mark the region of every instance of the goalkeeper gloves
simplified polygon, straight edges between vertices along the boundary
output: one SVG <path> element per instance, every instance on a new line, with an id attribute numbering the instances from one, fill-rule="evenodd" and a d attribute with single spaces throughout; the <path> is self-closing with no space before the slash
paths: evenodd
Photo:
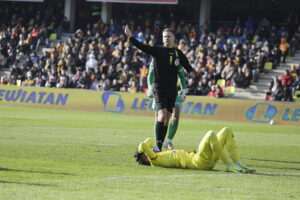
<path id="1" fill-rule="evenodd" d="M 186 98 L 187 89 L 185 88 L 186 89 L 181 89 L 179 97 L 179 101 L 182 102 L 184 102 Z"/>
<path id="2" fill-rule="evenodd" d="M 230 163 L 229 166 L 226 167 L 226 172 L 241 173 L 247 173 L 246 170 L 245 170 L 239 166 L 232 163 Z"/>
<path id="3" fill-rule="evenodd" d="M 147 95 L 149 98 L 153 98 L 154 93 L 153 88 L 154 87 L 149 85 L 148 88 Z"/>

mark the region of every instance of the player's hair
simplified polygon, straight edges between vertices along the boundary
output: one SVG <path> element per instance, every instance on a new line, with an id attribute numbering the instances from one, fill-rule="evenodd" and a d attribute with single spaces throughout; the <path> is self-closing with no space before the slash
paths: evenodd
<path id="1" fill-rule="evenodd" d="M 147 158 L 145 154 L 143 153 L 138 153 L 138 149 L 137 148 L 134 154 L 134 158 L 136 158 L 136 162 L 137 162 L 141 165 L 148 165 L 149 167 L 150 163 L 149 160 L 145 159 L 146 158 Z"/>
<path id="2" fill-rule="evenodd" d="M 167 32 L 169 32 L 173 34 L 174 37 L 175 35 L 171 28 L 166 28 L 164 29 L 163 29 L 162 33 Z"/>

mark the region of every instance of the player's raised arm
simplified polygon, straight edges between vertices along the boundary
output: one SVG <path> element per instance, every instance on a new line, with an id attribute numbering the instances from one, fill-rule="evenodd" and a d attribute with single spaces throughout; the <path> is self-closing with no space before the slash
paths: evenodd
<path id="1" fill-rule="evenodd" d="M 184 68 L 188 73 L 189 74 L 194 73 L 194 70 L 190 64 L 187 58 L 182 52 L 181 50 L 177 50 L 179 55 L 180 63 L 180 65 L 184 67 Z"/>
<path id="2" fill-rule="evenodd" d="M 133 37 L 133 35 L 128 25 L 126 25 L 124 31 L 126 35 L 129 39 L 132 37 Z"/>
<path id="3" fill-rule="evenodd" d="M 155 145 L 154 141 L 151 139 L 149 138 L 144 141 L 145 142 L 140 143 L 139 147 L 138 148 L 138 153 L 145 153 L 147 157 L 151 158 L 149 159 L 154 159 L 158 156 L 156 154 L 152 149 Z"/>
<path id="4" fill-rule="evenodd" d="M 139 49 L 148 54 L 154 56 L 158 54 L 158 49 L 157 47 L 153 47 L 151 46 L 145 45 L 134 38 L 132 33 L 131 30 L 130 30 L 128 25 L 126 25 L 124 31 L 128 38 L 132 43 L 135 46 Z"/>

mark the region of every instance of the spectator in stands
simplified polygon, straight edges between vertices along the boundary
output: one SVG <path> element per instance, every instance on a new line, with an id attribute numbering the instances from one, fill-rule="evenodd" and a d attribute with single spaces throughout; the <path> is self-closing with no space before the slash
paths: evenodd
<path id="1" fill-rule="evenodd" d="M 38 62 L 40 58 L 39 57 L 35 51 L 30 54 L 30 59 L 33 64 Z"/>
<path id="2" fill-rule="evenodd" d="M 5 67 L 6 65 L 6 59 L 2 52 L 3 48 L 1 44 L 0 45 L 0 69 Z M 0 37 L 0 42 L 1 40 L 1 35 Z"/>
<path id="3" fill-rule="evenodd" d="M 269 61 L 272 62 L 272 68 L 275 69 L 277 68 L 280 63 L 281 53 L 279 49 L 275 46 L 274 47 L 271 51 L 269 57 Z"/>
<path id="4" fill-rule="evenodd" d="M 291 87 L 285 86 L 283 86 L 283 96 L 282 101 L 293 101 L 292 92 L 290 88 Z"/>
<path id="5" fill-rule="evenodd" d="M 294 65 L 292 67 L 291 75 L 292 79 L 292 83 L 290 87 L 291 89 L 291 91 L 294 97 L 294 95 L 296 90 L 300 90 L 300 68 L 298 64 L 298 66 Z"/>
<path id="6" fill-rule="evenodd" d="M 282 88 L 283 89 L 279 92 L 282 92 L 282 96 L 281 100 L 284 101 L 293 101 L 292 95 L 292 91 L 290 85 L 291 87 L 292 83 L 293 80 L 289 70 L 286 70 L 284 75 L 281 76 L 280 79 L 281 84 Z"/>
<path id="7" fill-rule="evenodd" d="M 119 79 L 113 79 L 112 82 L 110 89 L 112 91 L 120 91 L 121 86 L 118 80 Z"/>
<path id="8" fill-rule="evenodd" d="M 90 89 L 90 87 L 92 83 L 91 79 L 88 74 L 87 71 L 83 71 L 82 75 L 79 79 L 77 83 L 77 88 L 88 89 Z"/>
<path id="9" fill-rule="evenodd" d="M 141 89 L 141 91 L 144 91 L 147 87 L 147 78 L 149 70 L 149 69 L 146 65 L 145 63 L 141 69 L 140 68 L 140 73 L 139 77 L 140 75 L 140 80 L 139 85 Z"/>
<path id="10" fill-rule="evenodd" d="M 282 61 L 282 63 L 285 63 L 286 62 L 286 58 L 288 54 L 289 50 L 288 52 L 290 46 L 289 43 L 288 43 L 286 38 L 281 38 L 281 43 L 280 41 L 279 49 L 281 53 Z"/>
<path id="11" fill-rule="evenodd" d="M 57 81 L 57 73 L 54 68 L 52 68 L 48 75 L 48 80 L 46 84 L 47 87 L 56 87 Z"/>
<path id="12" fill-rule="evenodd" d="M 208 94 L 209 97 L 215 97 L 219 98 L 224 97 L 224 93 L 222 88 L 219 86 L 213 86 L 212 85 L 211 90 Z"/>
<path id="13" fill-rule="evenodd" d="M 236 68 L 232 60 L 230 59 L 229 58 L 228 63 L 224 68 L 221 74 L 221 77 L 227 81 L 225 82 L 231 82 L 233 77 L 236 70 Z"/>
<path id="14" fill-rule="evenodd" d="M 129 81 L 129 83 L 128 90 L 127 91 L 131 93 L 137 93 L 138 92 L 138 88 L 136 82 L 133 80 Z"/>
<path id="15" fill-rule="evenodd" d="M 8 10 L 9 12 L 0 22 L 8 22 L 9 24 L 0 27 L 0 67 L 9 67 L 13 69 L 10 78 L 12 84 L 16 84 L 17 80 L 29 82 L 26 72 L 31 71 L 32 79 L 37 86 L 66 87 L 88 88 L 102 90 L 111 90 L 119 85 L 120 90 L 139 92 L 144 92 L 144 75 L 149 64 L 149 57 L 135 49 L 125 40 L 122 30 L 122 23 L 117 21 L 109 26 L 100 21 L 77 30 L 65 43 L 60 42 L 53 48 L 45 53 L 41 57 L 35 51 L 41 47 L 47 47 L 47 41 L 49 34 L 57 31 L 64 17 L 54 14 L 50 7 L 47 12 L 41 11 L 36 13 L 34 18 L 25 17 L 21 24 L 18 17 L 19 13 L 13 14 L 14 10 Z M 295 31 L 295 40 L 286 27 L 275 27 L 265 18 L 258 23 L 258 28 L 254 29 L 256 22 L 250 17 L 244 24 L 239 18 L 232 27 L 226 26 L 217 27 L 216 32 L 211 32 L 207 26 L 199 27 L 189 24 L 182 20 L 174 20 L 174 15 L 170 15 L 172 19 L 170 25 L 178 38 L 178 47 L 185 53 L 196 72 L 196 77 L 189 80 L 189 95 L 207 95 L 218 80 L 222 78 L 226 79 L 226 85 L 231 85 L 233 80 L 240 87 L 248 87 L 252 80 L 257 81 L 260 72 L 263 72 L 265 62 L 272 61 L 274 69 L 280 64 L 280 54 L 285 59 L 288 51 L 287 44 L 281 45 L 279 38 L 283 38 L 290 43 L 290 49 L 299 44 L 300 36 L 300 27 Z M 147 17 L 147 24 L 141 17 L 137 17 L 130 23 L 138 39 L 150 45 L 159 44 L 161 31 L 166 20 L 159 13 L 155 18 Z M 297 83 L 294 77 L 292 83 L 289 87 L 293 90 L 291 86 Z M 19 64 L 21 58 L 22 64 L 25 57 L 25 66 Z M 253 38 L 256 31 L 259 36 Z M 244 75 L 244 82 L 241 81 Z M 284 90 L 282 89 L 282 99 Z M 283 52 L 284 47 L 287 51 Z"/>
<path id="16" fill-rule="evenodd" d="M 290 42 L 290 56 L 293 57 L 295 55 L 296 49 L 298 45 L 298 41 L 295 36 L 293 37 L 292 38 Z"/>
<path id="17" fill-rule="evenodd" d="M 89 69 L 92 69 L 93 71 L 97 70 L 95 69 L 98 68 L 98 62 L 95 58 L 95 57 L 94 53 L 90 53 L 88 56 L 88 60 L 86 61 L 85 68 L 88 72 Z"/>
<path id="18" fill-rule="evenodd" d="M 12 84 L 15 85 L 17 84 L 17 80 L 20 79 L 22 79 L 22 71 L 19 67 L 17 63 L 14 63 L 12 66 L 12 70 L 10 75 L 10 79 Z"/>
<path id="19" fill-rule="evenodd" d="M 29 73 L 27 73 L 27 75 L 26 79 L 22 82 L 22 86 L 34 86 L 35 84 L 35 80 L 34 80 L 32 75 L 29 71 Z"/>
<path id="20" fill-rule="evenodd" d="M 233 76 L 233 82 L 236 87 L 242 88 L 246 88 L 248 83 L 247 82 L 245 74 L 242 72 L 242 68 L 240 67 L 237 68 L 237 74 L 236 72 Z"/>
<path id="21" fill-rule="evenodd" d="M 251 61 L 247 62 L 243 65 L 242 69 L 242 73 L 245 75 L 244 86 L 246 88 L 248 88 L 252 80 L 253 76 L 252 72 L 252 68 L 253 66 L 251 62 L 249 62 Z"/>
<path id="22" fill-rule="evenodd" d="M 195 88 L 192 94 L 191 92 L 189 95 L 206 96 L 207 96 L 211 90 L 211 88 L 206 84 L 205 79 L 198 81 L 198 85 Z"/>
<path id="23" fill-rule="evenodd" d="M 292 82 L 292 77 L 289 70 L 286 70 L 284 74 L 280 77 L 281 84 L 283 87 L 287 86 L 287 87 L 291 86 Z"/>
<path id="24" fill-rule="evenodd" d="M 188 79 L 187 90 L 188 90 L 187 95 L 195 95 L 195 90 L 196 84 L 194 79 Z"/>
<path id="25" fill-rule="evenodd" d="M 69 81 L 69 77 L 66 75 L 66 71 L 65 70 L 61 70 L 61 71 L 58 76 L 58 79 L 57 88 L 67 88 L 68 86 Z"/>
<path id="26" fill-rule="evenodd" d="M 272 99 L 275 100 L 275 98 L 277 95 L 279 88 L 282 88 L 281 82 L 278 76 L 274 76 L 270 84 L 269 90 L 272 96 Z"/>

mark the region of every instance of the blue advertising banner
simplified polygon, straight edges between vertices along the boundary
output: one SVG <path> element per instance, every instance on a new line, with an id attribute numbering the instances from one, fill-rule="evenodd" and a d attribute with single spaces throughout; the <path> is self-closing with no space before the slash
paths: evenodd
<path id="1" fill-rule="evenodd" d="M 36 87 L 23 87 L 0 85 L 0 105 L 6 105 L 45 108 L 79 110 L 101 112 L 109 112 L 119 114 L 153 115 L 153 111 L 151 107 L 153 99 L 148 98 L 145 94 L 135 94 L 115 92 L 72 89 L 40 88 Z M 185 102 L 180 105 L 181 112 L 181 116 L 185 118 L 191 118 L 211 120 L 241 122 L 264 123 L 271 123 L 291 125 L 300 125 L 300 103 L 295 103 L 273 102 L 267 101 L 263 102 L 231 99 L 222 99 L 193 96 L 188 96 Z"/>

